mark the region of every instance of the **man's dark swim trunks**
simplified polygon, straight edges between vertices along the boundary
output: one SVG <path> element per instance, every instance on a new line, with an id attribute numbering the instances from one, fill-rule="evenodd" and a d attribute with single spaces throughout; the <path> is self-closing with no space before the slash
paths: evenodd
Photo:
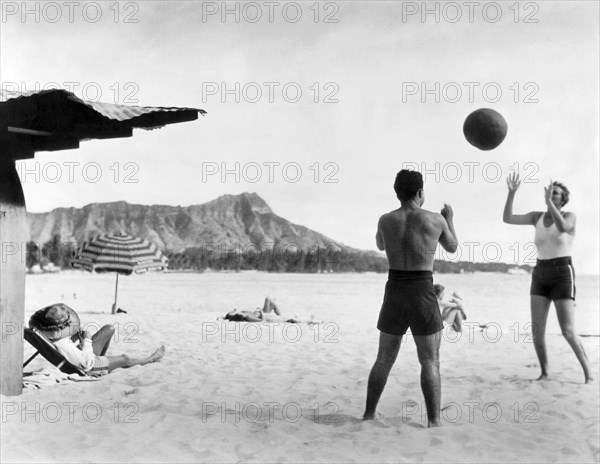
<path id="1" fill-rule="evenodd" d="M 443 329 L 443 324 L 433 285 L 432 271 L 402 271 L 390 269 L 385 290 L 384 301 L 380 313 L 377 327 L 380 331 L 394 335 L 404 335 L 410 326 L 412 334 L 420 336 L 433 334 Z"/>

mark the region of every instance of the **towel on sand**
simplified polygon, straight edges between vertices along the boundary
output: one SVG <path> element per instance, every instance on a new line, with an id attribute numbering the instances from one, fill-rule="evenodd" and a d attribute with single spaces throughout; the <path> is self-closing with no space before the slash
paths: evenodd
<path id="1" fill-rule="evenodd" d="M 82 376 L 75 374 L 66 374 L 62 372 L 57 368 L 53 366 L 49 366 L 37 371 L 31 372 L 27 372 L 23 374 L 23 391 L 29 391 L 36 390 L 46 386 L 50 386 L 72 382 L 91 381 L 96 381 L 100 378 L 88 376 Z"/>

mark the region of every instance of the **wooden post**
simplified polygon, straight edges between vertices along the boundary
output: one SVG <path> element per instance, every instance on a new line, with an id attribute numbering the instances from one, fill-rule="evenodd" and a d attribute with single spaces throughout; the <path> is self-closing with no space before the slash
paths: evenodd
<path id="1" fill-rule="evenodd" d="M 0 315 L 1 333 L 0 356 L 1 360 L 0 373 L 0 394 L 8 396 L 18 395 L 22 393 L 23 356 L 23 339 L 24 319 L 26 230 L 26 205 L 20 180 L 17 173 L 14 160 L 0 156 Z"/>

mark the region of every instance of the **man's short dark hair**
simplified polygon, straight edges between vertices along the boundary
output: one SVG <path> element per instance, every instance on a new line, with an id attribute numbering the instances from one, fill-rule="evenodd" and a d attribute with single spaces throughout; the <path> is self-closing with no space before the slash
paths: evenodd
<path id="1" fill-rule="evenodd" d="M 416 196 L 418 191 L 423 188 L 423 178 L 421 172 L 403 169 L 397 175 L 394 185 L 394 189 L 399 200 L 402 201 L 407 201 L 412 199 Z"/>

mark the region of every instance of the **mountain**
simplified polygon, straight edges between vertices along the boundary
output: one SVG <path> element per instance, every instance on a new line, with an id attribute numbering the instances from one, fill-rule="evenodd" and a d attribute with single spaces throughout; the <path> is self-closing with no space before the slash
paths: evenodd
<path id="1" fill-rule="evenodd" d="M 294 224 L 275 214 L 263 199 L 255 193 L 245 193 L 238 195 L 224 195 L 208 203 L 184 207 L 161 205 L 134 205 L 124 202 L 90 204 L 82 208 L 59 208 L 47 213 L 27 213 L 28 241 L 35 242 L 32 247 L 28 245 L 28 267 L 41 262 L 51 261 L 62 267 L 69 267 L 74 246 L 60 246 L 72 242 L 80 244 L 88 238 L 103 233 L 124 232 L 151 240 L 169 256 L 171 269 L 255 269 L 280 272 L 312 272 L 327 271 L 340 272 L 367 271 L 386 272 L 388 268 L 385 256 L 379 252 L 354 249 L 303 226 Z M 434 271 L 442 273 L 475 272 L 508 272 L 511 265 L 504 263 L 472 263 L 435 260 Z M 529 266 L 517 266 L 527 272 L 531 272 Z"/>
<path id="2" fill-rule="evenodd" d="M 224 195 L 204 204 L 188 206 L 147 205 L 135 205 L 124 202 L 90 204 L 81 208 L 59 208 L 47 213 L 27 213 L 28 240 L 41 244 L 48 242 L 56 235 L 60 236 L 62 242 L 73 241 L 80 243 L 92 236 L 109 232 L 124 232 L 149 239 L 166 252 L 180 252 L 186 249 L 210 246 L 218 246 L 224 249 L 269 243 L 294 244 L 301 248 L 336 246 L 343 250 L 350 248 L 306 227 L 292 223 L 274 213 L 264 200 L 255 193 L 244 193 L 239 195 Z"/>

